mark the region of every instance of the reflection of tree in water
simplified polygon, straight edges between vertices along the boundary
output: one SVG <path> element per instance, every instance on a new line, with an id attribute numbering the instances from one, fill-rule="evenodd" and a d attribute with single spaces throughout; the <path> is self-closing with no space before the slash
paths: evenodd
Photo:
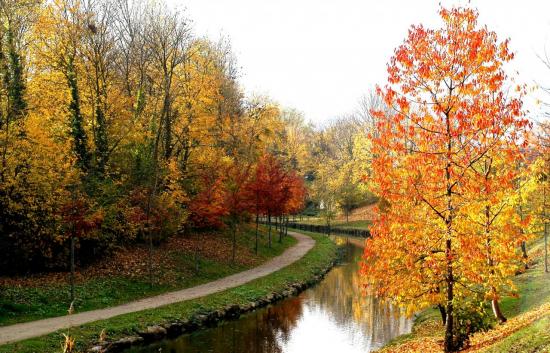
<path id="1" fill-rule="evenodd" d="M 230 353 L 283 353 L 279 342 L 286 342 L 291 332 L 302 313 L 302 299 L 295 297 L 284 301 L 279 304 L 262 309 L 247 315 L 239 320 L 231 321 L 214 328 L 183 336 L 175 340 L 139 351 L 140 352 L 157 352 L 158 348 L 162 348 L 162 352 L 179 353 L 197 353 L 201 352 Z"/>
<path id="2" fill-rule="evenodd" d="M 358 261 L 363 253 L 359 246 L 347 245 L 346 265 L 335 267 L 320 284 L 296 297 L 285 300 L 273 306 L 258 310 L 245 316 L 238 320 L 225 323 L 218 327 L 183 336 L 173 341 L 140 349 L 135 352 L 156 352 L 162 347 L 162 352 L 181 353 L 200 353 L 205 352 L 222 353 L 282 353 L 289 340 L 308 339 L 291 335 L 298 324 L 310 325 L 311 311 L 319 312 L 323 318 L 334 323 L 338 331 L 346 332 L 351 342 L 355 342 L 367 351 L 377 348 L 394 337 L 410 330 L 410 321 L 399 317 L 391 307 L 380 302 L 375 298 L 362 296 Z"/>
<path id="3" fill-rule="evenodd" d="M 398 312 L 389 305 L 373 297 L 362 295 L 361 279 L 359 275 L 359 260 L 363 252 L 359 247 L 350 244 L 346 246 L 347 253 L 346 257 L 347 265 L 335 268 L 326 276 L 322 283 L 313 290 L 308 292 L 310 305 L 318 306 L 318 309 L 329 312 L 326 316 L 334 320 L 337 326 L 350 335 L 361 334 L 364 342 L 371 348 L 376 348 L 398 335 L 410 331 L 410 320 L 400 317 Z"/>

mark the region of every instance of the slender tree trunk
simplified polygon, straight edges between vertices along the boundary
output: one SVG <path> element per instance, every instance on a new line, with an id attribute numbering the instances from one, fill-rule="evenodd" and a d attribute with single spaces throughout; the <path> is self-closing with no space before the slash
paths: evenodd
<path id="1" fill-rule="evenodd" d="M 268 222 L 269 226 L 268 235 L 268 247 L 270 248 L 272 247 L 271 234 L 271 227 L 272 229 L 271 220 L 271 216 L 272 215 L 268 214 Z"/>
<path id="2" fill-rule="evenodd" d="M 442 325 L 445 326 L 446 324 L 446 311 L 444 306 L 440 304 L 437 305 L 437 306 L 440 312 L 441 317 L 442 321 Z"/>
<path id="3" fill-rule="evenodd" d="M 544 185 L 543 188 L 543 209 L 544 231 L 544 237 L 545 259 L 545 272 L 547 273 L 549 272 L 548 257 L 548 223 L 546 217 L 547 217 L 546 212 L 546 185 Z M 546 184 L 549 181 L 545 180 Z"/>
<path id="4" fill-rule="evenodd" d="M 281 243 L 282 243 L 283 227 L 282 216 L 280 216 L 278 217 L 279 229 L 279 237 L 278 242 Z"/>
<path id="5" fill-rule="evenodd" d="M 547 273 L 549 272 L 548 257 L 548 222 L 545 222 L 544 227 L 544 236 L 545 254 L 545 272 Z"/>
<path id="6" fill-rule="evenodd" d="M 445 168 L 445 172 L 447 209 L 446 210 L 448 214 L 445 219 L 446 227 L 445 256 L 446 254 L 446 282 L 447 286 L 446 301 L 446 312 L 445 329 L 444 348 L 445 352 L 451 352 L 455 350 L 454 337 L 454 305 L 453 307 L 454 291 L 453 256 L 452 245 L 452 232 L 453 212 L 451 174 L 451 164 L 450 157 L 452 150 L 452 143 L 450 119 L 447 112 L 445 123 L 446 123 L 447 141 L 447 163 Z"/>
<path id="7" fill-rule="evenodd" d="M 521 245 L 522 256 L 525 262 L 525 269 L 527 269 L 529 268 L 528 261 L 528 256 L 526 248 L 526 242 L 522 240 Z M 520 232 L 523 233 L 523 229 L 520 229 Z"/>
<path id="8" fill-rule="evenodd" d="M 259 221 L 259 216 L 260 215 L 256 214 L 256 221 L 255 238 L 255 254 L 259 253 L 258 252 L 258 239 Z"/>
<path id="9" fill-rule="evenodd" d="M 198 241 L 196 246 L 195 247 L 195 270 L 197 274 L 200 270 L 200 259 L 199 248 L 201 243 L 200 234 L 197 234 Z"/>
<path id="10" fill-rule="evenodd" d="M 527 269 L 529 268 L 528 263 L 528 256 L 526 248 L 526 243 L 527 242 L 523 241 L 521 243 L 521 249 L 523 258 L 525 262 L 525 269 Z M 520 204 L 519 208 L 519 212 L 520 220 L 522 220 L 523 222 L 524 216 L 523 212 L 523 208 Z M 523 236 L 524 231 L 523 228 L 520 228 L 520 232 Z"/>
<path id="11" fill-rule="evenodd" d="M 148 259 L 149 279 L 149 283 L 150 287 L 153 287 L 153 270 L 152 266 L 153 248 L 153 242 L 152 237 L 151 226 L 149 226 L 148 235 Z"/>
<path id="12" fill-rule="evenodd" d="M 232 222 L 232 263 L 235 264 L 236 252 L 236 224 Z"/>
<path id="13" fill-rule="evenodd" d="M 453 325 L 453 316 L 454 310 L 453 303 L 454 295 L 453 291 L 454 287 L 454 281 L 451 254 L 452 249 L 451 244 L 451 240 L 447 238 L 446 243 L 447 269 L 446 281 L 447 283 L 446 313 L 445 328 L 445 337 L 444 346 L 445 352 L 450 352 L 454 351 L 454 345 L 453 334 L 454 330 Z"/>
<path id="14" fill-rule="evenodd" d="M 74 224 L 73 227 L 73 231 L 71 235 L 70 244 L 70 273 L 71 271 L 70 278 L 70 297 L 71 303 L 73 303 L 75 299 L 75 245 Z"/>
<path id="15" fill-rule="evenodd" d="M 495 317 L 501 324 L 506 322 L 507 320 L 505 316 L 503 314 L 500 308 L 499 302 L 497 298 L 495 297 L 493 297 L 492 301 L 491 301 L 493 313 L 494 313 Z M 493 288 L 494 292 L 495 291 L 497 290 Z"/>

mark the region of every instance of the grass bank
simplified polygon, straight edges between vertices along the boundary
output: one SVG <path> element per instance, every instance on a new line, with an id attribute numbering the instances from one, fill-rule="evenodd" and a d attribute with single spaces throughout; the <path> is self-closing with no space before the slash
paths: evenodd
<path id="1" fill-rule="evenodd" d="M 542 352 L 550 352 L 550 274 L 544 272 L 542 257 L 544 243 L 541 238 L 531 243 L 529 249 L 532 259 L 529 270 L 513 278 L 519 293 L 519 298 L 506 297 L 501 301 L 501 308 L 509 321 L 503 325 L 495 325 L 495 328 L 487 332 L 481 332 L 471 337 L 471 347 L 464 351 L 471 352 L 479 352 L 502 353 L 512 352 L 519 353 Z M 381 352 L 410 352 L 415 351 L 436 352 L 443 338 L 443 330 L 439 312 L 433 308 L 422 312 L 416 317 L 414 326 L 411 334 L 400 336 L 390 342 Z"/>
<path id="2" fill-rule="evenodd" d="M 119 338 L 133 335 L 149 326 L 162 324 L 180 320 L 192 320 L 198 316 L 232 305 L 246 305 L 270 294 L 285 290 L 292 283 L 307 281 L 314 277 L 337 258 L 337 247 L 327 236 L 302 232 L 313 237 L 316 241 L 315 246 L 302 258 L 293 264 L 267 276 L 238 287 L 197 299 L 174 304 L 159 308 L 120 316 L 107 320 L 100 321 L 70 329 L 70 333 L 76 340 L 78 349 L 83 350 L 98 340 L 99 333 L 104 329 L 109 340 L 115 340 Z M 44 353 L 59 352 L 63 333 L 67 333 L 65 329 L 48 335 L 11 344 L 0 346 L 0 353 L 17 352 L 26 353 L 39 352 Z"/>
<path id="3" fill-rule="evenodd" d="M 364 230 L 368 230 L 372 223 L 371 221 L 367 220 L 350 220 L 348 223 L 344 220 L 335 220 L 331 222 L 331 227 L 338 228 L 351 229 Z M 326 225 L 326 221 L 321 218 L 305 217 L 301 220 L 297 219 L 296 223 L 316 225 Z"/>
<path id="4" fill-rule="evenodd" d="M 79 312 L 104 308 L 167 292 L 194 286 L 221 278 L 256 266 L 280 254 L 297 242 L 293 237 L 284 237 L 282 243 L 278 243 L 277 236 L 273 236 L 272 248 L 268 248 L 266 230 L 262 226 L 258 254 L 254 254 L 254 226 L 243 226 L 238 238 L 236 263 L 231 262 L 231 236 L 224 232 L 214 232 L 196 233 L 186 237 L 172 238 L 154 250 L 153 286 L 150 285 L 146 247 L 134 247 L 130 249 L 122 249 L 111 256 L 83 269 L 79 269 L 76 275 L 75 298 L 74 309 Z M 65 315 L 70 304 L 68 277 L 67 272 L 60 272 L 14 278 L 0 277 L 0 326 Z"/>

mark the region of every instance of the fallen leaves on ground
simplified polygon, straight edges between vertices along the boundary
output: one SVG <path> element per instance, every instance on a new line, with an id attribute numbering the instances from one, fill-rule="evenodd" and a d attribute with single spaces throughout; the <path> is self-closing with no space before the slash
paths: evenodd
<path id="1" fill-rule="evenodd" d="M 486 332 L 478 332 L 470 337 L 470 346 L 460 352 L 477 352 L 494 344 L 502 340 L 523 328 L 532 324 L 543 317 L 550 314 L 550 303 L 546 303 L 535 309 L 519 315 L 508 320 L 505 324 L 499 325 L 493 329 Z M 440 334 L 439 336 L 427 337 L 425 336 L 410 340 L 398 345 L 387 348 L 379 351 L 385 353 L 409 353 L 420 352 L 424 353 L 443 352 L 443 340 Z M 421 325 L 422 335 L 428 335 L 432 332 L 441 331 L 441 327 L 435 327 L 435 321 Z"/>
<path id="2" fill-rule="evenodd" d="M 505 338 L 540 319 L 546 315 L 550 315 L 550 302 L 542 305 L 538 308 L 519 315 L 508 320 L 505 324 L 499 325 L 493 329 L 486 332 L 479 332 L 473 335 L 470 339 L 470 347 L 464 352 L 474 352 L 479 350 L 479 349 L 487 347 Z"/>
<path id="3" fill-rule="evenodd" d="M 192 275 L 194 270 L 193 265 L 194 257 L 197 252 L 200 259 L 206 259 L 224 263 L 231 264 L 232 242 L 227 236 L 215 231 L 185 236 L 172 237 L 159 246 L 155 246 L 153 250 L 152 269 L 154 274 L 163 273 L 162 277 L 155 276 L 158 283 L 172 283 L 182 276 Z M 133 247 L 116 249 L 112 254 L 101 260 L 84 268 L 77 268 L 75 275 L 76 282 L 83 282 L 94 278 L 103 277 L 122 276 L 135 279 L 147 277 L 149 273 L 149 250 L 146 245 L 142 244 Z M 0 277 L 0 287 L 38 287 L 58 284 L 63 285 L 68 283 L 68 272 L 64 271 L 36 274 L 27 276 L 11 277 Z M 236 254 L 236 265 L 250 267 L 262 262 L 262 258 L 256 256 L 251 248 L 238 244 Z"/>

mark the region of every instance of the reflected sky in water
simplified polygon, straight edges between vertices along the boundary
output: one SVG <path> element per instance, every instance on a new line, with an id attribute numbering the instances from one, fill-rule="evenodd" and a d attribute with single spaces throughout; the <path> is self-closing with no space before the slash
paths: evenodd
<path id="1" fill-rule="evenodd" d="M 237 320 L 227 322 L 217 327 L 200 331 L 158 344 L 131 350 L 131 352 L 148 353 L 157 352 L 184 353 L 290 353 L 317 352 L 344 353 L 369 352 L 380 348 L 387 342 L 398 335 L 411 332 L 411 320 L 401 317 L 389 306 L 371 297 L 364 297 L 361 292 L 358 272 L 362 249 L 355 244 L 346 244 L 345 262 L 330 271 L 322 282 L 296 296 L 243 316 Z"/>

